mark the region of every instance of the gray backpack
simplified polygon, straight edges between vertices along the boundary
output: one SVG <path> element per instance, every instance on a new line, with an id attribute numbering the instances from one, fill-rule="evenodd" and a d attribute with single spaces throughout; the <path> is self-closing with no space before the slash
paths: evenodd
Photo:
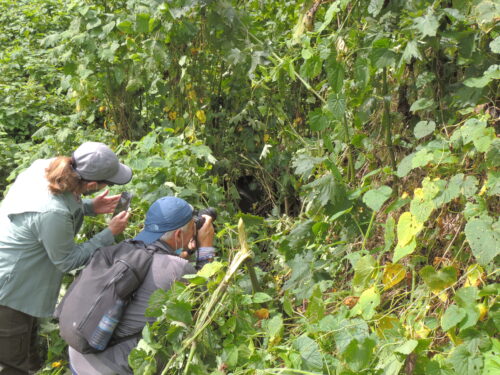
<path id="1" fill-rule="evenodd" d="M 89 341 L 103 315 L 119 300 L 128 301 L 136 290 L 141 284 L 147 273 L 152 261 L 154 252 L 164 250 L 152 245 L 146 246 L 142 241 L 126 240 L 117 244 L 97 249 L 88 263 L 73 282 L 55 311 L 54 316 L 59 319 L 60 335 L 70 346 L 81 353 L 93 353 L 98 351 L 89 345 Z"/>

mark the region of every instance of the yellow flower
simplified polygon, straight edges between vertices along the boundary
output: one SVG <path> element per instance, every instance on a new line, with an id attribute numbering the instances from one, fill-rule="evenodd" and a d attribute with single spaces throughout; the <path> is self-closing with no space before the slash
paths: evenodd
<path id="1" fill-rule="evenodd" d="M 60 361 L 55 361 L 57 362 L 53 362 L 51 366 L 53 368 L 58 368 L 62 366 L 62 362 Z"/>
<path id="2" fill-rule="evenodd" d="M 175 120 L 177 116 L 177 113 L 175 111 L 171 111 L 171 113 L 170 111 L 168 115 L 170 119 L 171 120 Z"/>

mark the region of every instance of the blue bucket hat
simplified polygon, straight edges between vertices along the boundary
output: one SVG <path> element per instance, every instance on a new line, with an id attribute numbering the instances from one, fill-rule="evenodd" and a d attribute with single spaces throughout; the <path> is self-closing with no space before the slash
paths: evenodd
<path id="1" fill-rule="evenodd" d="M 172 196 L 167 196 L 156 200 L 150 207 L 146 215 L 144 229 L 133 239 L 142 241 L 147 244 L 152 243 L 157 240 L 166 232 L 178 229 L 187 224 L 193 217 L 193 208 L 185 200 Z"/>

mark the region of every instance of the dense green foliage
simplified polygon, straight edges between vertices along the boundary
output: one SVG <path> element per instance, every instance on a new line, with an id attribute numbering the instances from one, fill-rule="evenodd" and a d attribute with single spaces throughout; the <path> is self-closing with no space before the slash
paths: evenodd
<path id="1" fill-rule="evenodd" d="M 126 233 L 129 238 L 139 231 L 147 206 L 161 195 L 177 194 L 199 208 L 212 205 L 221 213 L 216 223 L 219 259 L 182 285 L 155 294 L 148 313 L 159 319 L 143 331 L 143 339 L 128 360 L 137 374 L 199 374 L 493 374 L 500 371 L 498 331 L 500 324 L 498 270 L 500 247 L 500 180 L 499 101 L 500 5 L 491 0 L 336 0 L 332 1 L 206 0 L 20 1 L 0 0 L 0 101 L 1 185 L 6 187 L 18 171 L 36 158 L 68 152 L 84 140 L 97 140 L 111 144 L 136 175 L 127 189 L 135 193 L 132 223 Z M 65 355 L 55 325 L 45 324 L 49 353 L 46 372 L 65 372 Z M 239 217 L 244 221 L 259 286 L 257 291 L 249 276 L 253 267 L 241 258 L 249 256 L 235 226 Z M 82 239 L 103 227 L 103 218 L 88 219 Z"/>

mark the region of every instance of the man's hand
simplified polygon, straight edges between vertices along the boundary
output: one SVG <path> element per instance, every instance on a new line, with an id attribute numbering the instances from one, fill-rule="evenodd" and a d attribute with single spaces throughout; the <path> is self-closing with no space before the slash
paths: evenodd
<path id="1" fill-rule="evenodd" d="M 114 236 L 115 236 L 122 233 L 125 229 L 128 224 L 128 220 L 131 214 L 127 211 L 122 211 L 110 220 L 108 227 Z"/>
<path id="2" fill-rule="evenodd" d="M 103 193 L 99 195 L 92 200 L 92 205 L 94 213 L 97 214 L 113 213 L 114 210 L 120 198 L 120 195 L 108 196 L 109 191 L 107 188 Z"/>
<path id="3" fill-rule="evenodd" d="M 204 215 L 202 216 L 206 219 L 203 225 L 198 231 L 197 235 L 198 245 L 200 247 L 212 247 L 213 245 L 214 232 L 214 228 L 212 224 L 212 217 L 208 215 Z"/>

